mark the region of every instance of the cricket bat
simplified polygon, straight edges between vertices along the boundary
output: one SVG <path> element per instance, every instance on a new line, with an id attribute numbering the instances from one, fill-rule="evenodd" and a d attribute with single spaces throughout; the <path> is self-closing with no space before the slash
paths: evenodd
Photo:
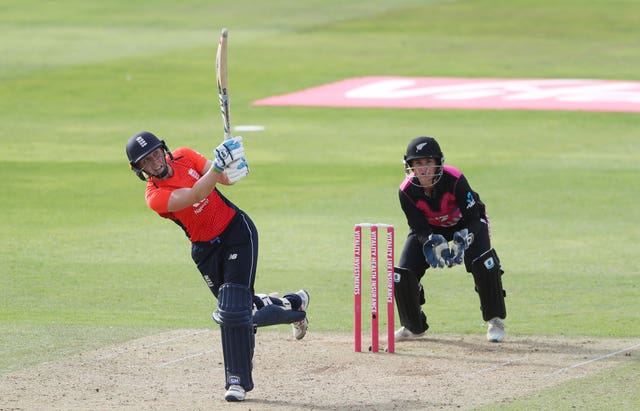
<path id="1" fill-rule="evenodd" d="M 225 140 L 232 138 L 230 120 L 230 112 L 228 88 L 228 58 L 227 54 L 228 30 L 224 27 L 221 31 L 216 58 L 216 70 L 217 84 L 220 108 L 222 118 Z"/>

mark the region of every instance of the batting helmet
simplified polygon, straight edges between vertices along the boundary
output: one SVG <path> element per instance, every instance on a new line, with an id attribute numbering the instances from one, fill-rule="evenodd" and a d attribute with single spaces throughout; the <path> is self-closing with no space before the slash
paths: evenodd
<path id="1" fill-rule="evenodd" d="M 158 148 L 162 148 L 164 152 L 170 155 L 170 153 L 164 141 L 157 138 L 153 133 L 146 131 L 142 131 L 131 137 L 127 143 L 126 148 L 126 152 L 131 168 L 140 179 L 147 180 L 143 174 L 143 170 L 138 168 L 136 165 L 138 162 Z"/>

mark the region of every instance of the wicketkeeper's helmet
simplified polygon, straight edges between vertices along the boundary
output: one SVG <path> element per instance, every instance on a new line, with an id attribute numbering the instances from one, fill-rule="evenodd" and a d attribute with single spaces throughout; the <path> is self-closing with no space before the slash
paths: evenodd
<path id="1" fill-rule="evenodd" d="M 164 152 L 170 155 L 170 153 L 164 141 L 157 138 L 153 133 L 146 131 L 142 131 L 131 137 L 127 143 L 126 148 L 126 152 L 131 168 L 141 180 L 146 180 L 145 176 L 142 169 L 140 169 L 136 166 L 138 162 L 158 148 L 162 148 Z"/>
<path id="2" fill-rule="evenodd" d="M 444 156 L 437 141 L 432 137 L 421 136 L 414 139 L 408 144 L 404 160 L 408 165 L 413 160 L 421 158 L 432 158 L 440 160 L 439 162 L 441 166 L 444 161 Z"/>
<path id="3" fill-rule="evenodd" d="M 437 160 L 438 168 L 436 169 L 435 176 L 431 185 L 435 185 L 440 179 L 442 177 L 445 158 L 437 141 L 433 137 L 421 136 L 413 139 L 408 145 L 404 157 L 405 172 L 409 174 L 413 171 L 411 163 L 413 160 L 427 158 L 432 158 Z M 412 184 L 418 185 L 412 180 Z"/>

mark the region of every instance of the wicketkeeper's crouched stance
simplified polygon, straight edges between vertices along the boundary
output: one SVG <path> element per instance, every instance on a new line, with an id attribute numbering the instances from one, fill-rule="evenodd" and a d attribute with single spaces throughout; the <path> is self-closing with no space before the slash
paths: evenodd
<path id="1" fill-rule="evenodd" d="M 216 184 L 233 185 L 249 173 L 241 137 L 227 139 L 214 150 L 214 160 L 209 160 L 190 148 L 179 148 L 171 153 L 164 142 L 149 132 L 140 132 L 129 139 L 125 150 L 132 170 L 147 183 L 145 196 L 148 206 L 162 217 L 172 220 L 183 229 L 191 243 L 191 255 L 208 287 L 219 301 L 213 315 L 214 320 L 220 325 L 225 369 L 225 398 L 228 402 L 245 400 L 245 393 L 253 389 L 252 370 L 256 327 L 279 324 L 293 324 L 293 336 L 298 339 L 304 338 L 308 325 L 306 313 L 310 296 L 303 290 L 280 297 L 273 295 L 253 295 L 258 253 L 258 235 L 256 227 L 248 216 L 218 191 Z"/>
<path id="2" fill-rule="evenodd" d="M 502 271 L 496 251 L 491 247 L 489 220 L 485 212 L 485 207 L 477 193 L 473 191 L 462 172 L 451 166 L 444 165 L 444 156 L 436 140 L 431 137 L 417 137 L 409 143 L 404 159 L 407 176 L 400 186 L 399 193 L 400 203 L 407 219 L 410 230 L 397 266 L 395 281 L 395 293 L 397 309 L 402 327 L 395 332 L 396 342 L 422 336 L 429 327 L 426 316 L 421 307 L 425 302 L 425 294 L 421 281 L 428 268 L 450 267 L 464 262 L 466 270 L 474 277 L 475 289 L 479 296 L 483 319 L 488 323 L 487 340 L 500 343 L 505 337 L 505 292 L 502 286 Z"/>

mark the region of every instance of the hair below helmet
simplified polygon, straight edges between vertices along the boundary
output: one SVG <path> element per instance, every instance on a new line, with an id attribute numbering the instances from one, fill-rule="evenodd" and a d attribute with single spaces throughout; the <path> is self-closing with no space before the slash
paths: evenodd
<path id="1" fill-rule="evenodd" d="M 153 133 L 146 131 L 142 131 L 131 137 L 127 143 L 126 148 L 126 152 L 131 168 L 141 180 L 146 180 L 142 170 L 137 167 L 136 164 L 145 157 L 150 154 L 158 148 L 162 148 L 165 152 L 170 154 L 168 149 L 164 141 L 157 138 Z"/>

